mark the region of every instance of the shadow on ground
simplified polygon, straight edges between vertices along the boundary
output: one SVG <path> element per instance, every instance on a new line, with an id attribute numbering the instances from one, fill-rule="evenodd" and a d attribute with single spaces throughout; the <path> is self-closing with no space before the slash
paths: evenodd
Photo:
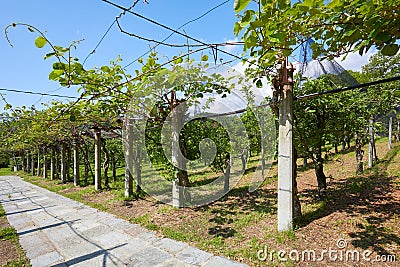
<path id="1" fill-rule="evenodd" d="M 388 153 L 384 159 L 379 162 L 371 171 L 370 175 L 355 176 L 344 180 L 331 182 L 327 199 L 323 202 L 319 202 L 318 208 L 309 213 L 303 214 L 302 218 L 297 222 L 298 227 L 304 227 L 316 220 L 327 216 L 337 211 L 346 213 L 348 217 L 362 216 L 365 222 L 356 224 L 356 230 L 349 233 L 349 237 L 353 238 L 352 245 L 358 248 L 365 249 L 372 247 L 374 251 L 382 255 L 390 253 L 385 248 L 386 245 L 393 244 L 400 247 L 400 236 L 392 231 L 393 229 L 384 226 L 385 224 L 400 214 L 400 191 L 396 184 L 400 181 L 398 176 L 390 176 L 386 171 L 388 166 L 395 157 L 400 154 L 400 144 Z M 313 196 L 317 196 L 317 190 L 304 190 L 301 195 Z M 320 201 L 315 198 L 310 201 L 316 203 Z"/>

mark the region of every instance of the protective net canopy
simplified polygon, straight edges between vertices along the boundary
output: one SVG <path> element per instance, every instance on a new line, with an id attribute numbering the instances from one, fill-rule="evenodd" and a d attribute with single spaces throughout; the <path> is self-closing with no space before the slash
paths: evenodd
<path id="1" fill-rule="evenodd" d="M 313 59 L 313 52 L 311 48 L 313 42 L 311 38 L 301 46 L 299 57 L 299 70 L 302 81 L 308 79 L 316 79 L 323 75 L 328 75 L 330 79 L 334 86 L 338 88 L 340 87 L 351 86 L 359 84 L 357 80 L 336 61 L 333 59 L 329 59 L 323 55 L 319 55 L 316 59 Z"/>

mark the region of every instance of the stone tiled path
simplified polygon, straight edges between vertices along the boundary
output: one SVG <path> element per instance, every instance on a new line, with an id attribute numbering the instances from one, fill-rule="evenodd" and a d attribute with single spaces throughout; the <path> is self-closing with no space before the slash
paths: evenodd
<path id="1" fill-rule="evenodd" d="M 105 213 L 26 182 L 15 176 L 0 176 L 0 202 L 6 212 L 9 222 L 17 231 L 21 244 L 33 266 L 138 266 L 142 267 L 149 266 L 202 266 L 213 267 L 226 266 L 239 267 L 244 265 L 203 251 L 183 243 L 166 238 L 158 238 L 154 233 L 147 230 L 138 225 L 131 224 L 110 214 Z"/>

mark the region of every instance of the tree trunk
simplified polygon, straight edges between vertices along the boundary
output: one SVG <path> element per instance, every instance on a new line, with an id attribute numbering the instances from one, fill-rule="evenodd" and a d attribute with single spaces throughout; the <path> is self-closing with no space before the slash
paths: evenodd
<path id="1" fill-rule="evenodd" d="M 342 142 L 342 147 L 341 151 L 345 151 L 346 149 L 346 142 L 344 139 Z"/>
<path id="2" fill-rule="evenodd" d="M 326 177 L 324 173 L 323 168 L 322 158 L 320 157 L 315 164 L 315 173 L 317 178 L 318 188 L 318 195 L 321 200 L 323 200 L 326 196 L 326 190 L 327 186 L 326 181 Z"/>
<path id="3" fill-rule="evenodd" d="M 51 147 L 51 157 L 50 168 L 51 174 L 50 179 L 53 180 L 55 179 L 56 167 L 55 152 L 55 148 L 53 147 Z"/>
<path id="4" fill-rule="evenodd" d="M 84 164 L 84 185 L 87 186 L 88 184 L 89 168 L 89 161 L 87 153 L 88 153 L 87 150 L 85 150 L 82 146 L 82 153 Z M 86 149 L 86 146 L 85 147 Z"/>
<path id="5" fill-rule="evenodd" d="M 357 165 L 356 174 L 358 175 L 363 173 L 363 162 L 362 162 L 364 151 L 362 149 L 362 145 L 357 137 L 356 142 L 356 161 Z"/>
<path id="6" fill-rule="evenodd" d="M 58 147 L 56 147 L 55 152 L 55 176 L 56 180 L 60 180 L 60 174 L 61 168 L 60 159 L 60 155 Z"/>
<path id="7" fill-rule="evenodd" d="M 374 122 L 373 119 L 370 119 L 369 122 L 369 133 L 370 137 L 369 144 L 368 163 L 369 168 L 372 168 L 373 166 L 373 160 L 374 148 L 373 150 L 374 144 L 374 139 L 373 126 Z"/>
<path id="8" fill-rule="evenodd" d="M 226 166 L 224 174 L 224 192 L 225 194 L 229 192 L 230 184 L 230 179 L 231 161 L 230 155 L 228 152 L 226 155 L 226 162 L 225 160 Z"/>
<path id="9" fill-rule="evenodd" d="M 182 154 L 180 157 L 180 164 L 179 168 L 181 171 L 181 182 L 183 186 L 188 187 L 190 186 L 190 182 L 188 177 L 187 166 L 187 159 L 188 155 L 187 150 L 187 146 L 185 137 L 184 133 L 183 133 L 179 141 L 180 141 L 180 148 L 182 152 Z"/>
<path id="10" fill-rule="evenodd" d="M 141 170 L 140 165 L 141 161 L 140 154 L 140 148 L 138 144 L 136 144 L 135 149 L 135 153 L 134 166 L 136 178 L 136 191 L 138 194 L 141 190 Z"/>
<path id="11" fill-rule="evenodd" d="M 80 177 L 79 160 L 79 148 L 78 141 L 76 140 L 74 141 L 73 152 L 73 161 L 74 179 L 74 186 L 79 186 L 80 184 Z"/>
<path id="12" fill-rule="evenodd" d="M 22 171 L 26 172 L 24 171 L 26 171 L 25 168 L 25 152 L 23 149 L 21 152 L 21 167 Z"/>
<path id="13" fill-rule="evenodd" d="M 61 179 L 62 183 L 66 183 L 67 181 L 67 161 L 66 148 L 66 144 L 63 142 L 61 145 Z"/>
<path id="14" fill-rule="evenodd" d="M 389 127 L 388 142 L 388 148 L 391 149 L 392 149 L 392 121 L 393 119 L 390 115 L 389 122 Z"/>
<path id="15" fill-rule="evenodd" d="M 374 137 L 373 144 L 373 151 L 375 163 L 376 162 L 379 160 L 377 154 L 376 145 L 376 141 Z"/>
<path id="16" fill-rule="evenodd" d="M 262 131 L 261 136 L 261 169 L 262 167 L 261 172 L 262 178 L 264 181 L 265 177 L 265 170 L 266 166 L 265 161 L 265 135 Z"/>
<path id="17" fill-rule="evenodd" d="M 338 154 L 338 144 L 336 143 L 334 143 L 334 146 L 335 154 Z"/>
<path id="18" fill-rule="evenodd" d="M 294 219 L 299 218 L 302 216 L 300 200 L 299 199 L 297 184 L 297 160 L 298 156 L 297 151 L 294 147 L 294 162 L 293 166 L 294 170 L 293 171 L 294 175 L 294 179 L 293 190 L 294 191 L 293 195 L 294 209 L 294 213 L 293 215 Z M 307 163 L 307 159 L 305 156 L 305 160 Z"/>
<path id="19" fill-rule="evenodd" d="M 117 178 L 116 177 L 116 165 L 115 154 L 112 152 L 110 152 L 111 159 L 111 163 L 112 173 L 113 182 L 116 182 Z"/>
<path id="20" fill-rule="evenodd" d="M 397 125 L 397 141 L 400 141 L 400 120 L 398 120 Z"/>
<path id="21" fill-rule="evenodd" d="M 247 148 L 243 149 L 243 150 L 241 154 L 242 170 L 242 171 L 244 174 L 246 170 L 246 166 L 248 158 L 248 149 Z"/>
<path id="22" fill-rule="evenodd" d="M 110 160 L 109 159 L 109 153 L 106 147 L 106 142 L 104 138 L 102 141 L 102 150 L 104 154 L 103 170 L 104 172 L 104 180 L 105 188 L 109 188 L 109 181 L 108 172 Z"/>
<path id="23" fill-rule="evenodd" d="M 71 163 L 71 158 L 72 160 L 71 153 L 71 147 L 69 143 L 66 148 L 66 153 L 67 157 L 66 164 L 66 173 L 67 181 L 71 181 L 70 169 Z"/>
<path id="24" fill-rule="evenodd" d="M 95 130 L 95 174 L 95 190 L 101 190 L 102 186 L 101 188 L 101 131 L 99 130 Z"/>

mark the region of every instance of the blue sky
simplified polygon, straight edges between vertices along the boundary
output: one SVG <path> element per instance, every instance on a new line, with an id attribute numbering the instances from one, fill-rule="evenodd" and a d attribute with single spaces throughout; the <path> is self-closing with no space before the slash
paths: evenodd
<path id="1" fill-rule="evenodd" d="M 74 52 L 75 56 L 82 60 L 93 50 L 100 39 L 114 20 L 116 16 L 120 14 L 120 10 L 99 0 L 39 1 L 16 0 L 12 1 L 3 1 L 0 10 L 0 25 L 2 32 L 7 25 L 14 22 L 18 22 L 30 24 L 45 32 L 47 38 L 56 45 L 67 46 L 71 41 L 85 39 Z M 54 59 L 43 60 L 43 56 L 51 50 L 49 46 L 39 49 L 35 47 L 34 41 L 38 34 L 29 32 L 25 27 L 9 28 L 9 36 L 15 48 L 8 44 L 3 33 L 0 37 L 0 53 L 1 57 L 0 72 L 0 88 L 7 88 L 39 92 L 47 92 L 64 95 L 76 95 L 75 89 L 59 89 L 59 85 L 55 82 L 47 80 Z M 140 1 L 134 9 L 134 11 L 171 27 L 176 28 L 211 9 L 225 0 L 203 0 L 199 1 L 189 0 L 148 0 L 149 4 Z M 131 62 L 149 49 L 149 43 L 135 39 L 121 33 L 115 23 L 109 33 L 94 54 L 89 57 L 85 65 L 88 68 L 107 64 L 119 55 L 123 58 L 123 65 Z M 188 34 L 205 42 L 223 42 L 234 39 L 233 26 L 236 18 L 233 9 L 233 0 L 231 0 L 201 19 L 188 25 L 183 28 Z M 159 40 L 168 36 L 171 32 L 128 14 L 120 20 L 122 26 L 127 30 L 146 37 Z M 9 103 L 15 106 L 25 105 L 30 106 L 34 104 L 40 106 L 40 102 L 47 102 L 53 98 L 0 91 Z M 161 47 L 157 51 L 168 57 L 178 54 L 186 49 L 178 49 Z M 186 43 L 186 39 L 176 35 L 167 40 L 172 43 Z M 114 0 L 112 1 L 126 7 L 130 6 L 134 2 L 130 0 Z M 139 65 L 133 65 L 128 69 L 133 72 Z M 4 101 L 0 99 L 0 111 L 4 106 Z M 230 56 L 221 56 L 226 60 L 231 60 Z M 239 48 L 235 51 L 236 55 L 241 52 Z M 166 56 L 161 61 L 167 60 Z"/>
<path id="2" fill-rule="evenodd" d="M 9 23 L 18 22 L 30 24 L 46 32 L 46 37 L 55 45 L 67 46 L 73 41 L 84 39 L 73 53 L 77 57 L 83 60 L 94 48 L 113 21 L 120 14 L 120 10 L 100 0 L 81 0 L 57 1 L 43 0 L 39 1 L 19 0 L 3 1 L 0 10 L 0 26 L 2 31 Z M 9 36 L 14 48 L 8 44 L 3 33 L 0 37 L 0 53 L 1 57 L 0 72 L 0 88 L 7 88 L 21 90 L 75 96 L 77 95 L 75 88 L 62 88 L 55 82 L 47 80 L 54 59 L 43 60 L 43 56 L 51 50 L 49 46 L 39 49 L 35 47 L 34 41 L 38 34 L 29 32 L 25 27 L 9 28 Z M 149 4 L 140 1 L 133 11 L 176 29 L 183 24 L 203 14 L 225 0 L 148 0 Z M 131 62 L 149 49 L 149 43 L 128 36 L 120 32 L 115 23 L 110 31 L 94 54 L 89 57 L 85 65 L 86 68 L 105 65 L 120 55 L 123 59 L 123 65 Z M 183 27 L 189 35 L 208 43 L 214 42 L 219 43 L 234 40 L 233 27 L 236 17 L 233 11 L 233 0 L 231 0 L 199 20 Z M 120 21 L 122 26 L 128 31 L 153 39 L 161 40 L 170 34 L 170 32 L 131 15 L 127 13 Z M 34 104 L 39 107 L 41 102 L 48 102 L 54 97 L 45 97 L 0 91 L 9 103 L 15 106 L 30 106 Z M 185 51 L 185 49 L 161 47 L 157 51 L 164 56 L 160 60 L 166 62 L 167 58 Z M 343 63 L 345 68 L 356 69 L 367 62 L 367 58 L 352 58 Z M 173 43 L 186 43 L 186 38 L 175 35 L 167 41 Z M 117 4 L 127 7 L 132 4 L 134 0 L 111 0 Z M 228 48 L 235 54 L 241 54 L 241 48 Z M 231 56 L 218 54 L 226 61 L 232 59 Z M 4 102 L 0 97 L 0 112 L 3 112 Z M 133 73 L 138 66 L 134 64 L 128 69 Z"/>

